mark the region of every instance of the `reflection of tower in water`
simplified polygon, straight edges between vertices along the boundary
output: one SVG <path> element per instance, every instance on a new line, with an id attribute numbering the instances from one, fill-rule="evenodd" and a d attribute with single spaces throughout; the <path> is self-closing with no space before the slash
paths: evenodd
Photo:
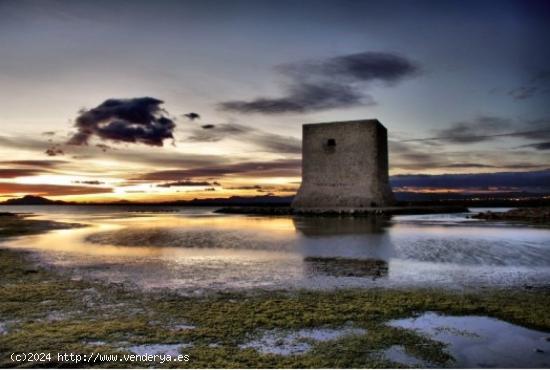
<path id="1" fill-rule="evenodd" d="M 305 274 L 310 276 L 325 275 L 337 277 L 369 277 L 375 279 L 387 276 L 389 271 L 388 261 L 394 255 L 394 249 L 389 236 L 385 229 L 389 222 L 388 218 L 375 216 L 365 217 L 306 217 L 293 217 L 293 222 L 296 229 L 302 236 L 300 244 L 303 255 L 304 270 Z"/>

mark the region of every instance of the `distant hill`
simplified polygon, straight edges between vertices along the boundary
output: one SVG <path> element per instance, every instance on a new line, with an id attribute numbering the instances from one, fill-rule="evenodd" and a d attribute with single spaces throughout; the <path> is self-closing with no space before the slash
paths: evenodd
<path id="1" fill-rule="evenodd" d="M 526 206 L 550 206 L 550 193 L 535 193 L 523 192 L 466 194 L 454 193 L 430 193 L 394 192 L 396 199 L 400 205 L 459 205 L 475 207 L 505 206 L 509 207 Z M 108 205 L 117 206 L 209 206 L 217 207 L 234 206 L 267 206 L 271 207 L 288 206 L 292 203 L 293 196 L 286 196 L 264 195 L 248 197 L 234 196 L 227 198 L 214 198 L 170 201 L 164 202 L 135 202 L 123 200 L 100 203 L 83 203 L 56 201 L 40 196 L 27 195 L 21 198 L 10 199 L 0 203 L 0 205 L 79 205 L 102 206 Z"/>
<path id="2" fill-rule="evenodd" d="M 286 197 L 271 195 L 262 195 L 260 196 L 247 197 L 237 196 L 232 196 L 228 198 L 195 199 L 188 201 L 180 201 L 163 203 L 163 204 L 178 205 L 188 205 L 209 206 L 246 205 L 251 205 L 288 206 L 292 202 L 293 196 L 286 196 Z"/>
<path id="3" fill-rule="evenodd" d="M 56 201 L 48 199 L 44 197 L 31 195 L 26 195 L 20 198 L 9 199 L 1 204 L 8 205 L 62 205 L 68 203 L 61 201 Z"/>
<path id="4" fill-rule="evenodd" d="M 249 197 L 234 196 L 227 198 L 214 198 L 186 200 L 162 202 L 155 203 L 135 202 L 123 200 L 101 203 L 81 203 L 58 201 L 51 200 L 44 197 L 31 195 L 27 195 L 21 198 L 10 199 L 0 203 L 0 205 L 87 205 L 155 205 L 178 206 L 220 206 L 237 205 L 241 206 L 252 205 L 256 206 L 267 205 L 272 206 L 285 205 L 289 205 L 293 198 L 292 196 L 286 197 L 282 197 L 271 195 L 265 195 Z"/>

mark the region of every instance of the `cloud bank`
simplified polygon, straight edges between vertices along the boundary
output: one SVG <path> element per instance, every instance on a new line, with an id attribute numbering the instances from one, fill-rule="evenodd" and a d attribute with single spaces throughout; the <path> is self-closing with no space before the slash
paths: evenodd
<path id="1" fill-rule="evenodd" d="M 500 188 L 524 190 L 530 190 L 537 189 L 546 191 L 550 191 L 550 170 L 545 170 L 541 171 L 483 173 L 477 174 L 454 174 L 432 175 L 401 175 L 393 176 L 389 179 L 393 188 L 430 188 L 453 189 L 457 188 L 468 189 L 481 189 Z"/>

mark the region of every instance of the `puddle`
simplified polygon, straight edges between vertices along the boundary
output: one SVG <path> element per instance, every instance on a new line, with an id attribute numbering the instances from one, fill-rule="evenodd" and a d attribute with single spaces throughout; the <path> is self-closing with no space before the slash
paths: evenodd
<path id="1" fill-rule="evenodd" d="M 433 313 L 426 313 L 416 318 L 410 318 L 390 321 L 389 325 L 402 328 L 416 330 L 435 340 L 448 344 L 448 351 L 456 360 L 452 367 L 465 368 L 476 368 L 480 367 L 491 368 L 550 368 L 550 333 L 532 330 L 496 319 L 482 316 L 446 316 Z M 394 359 L 390 356 L 395 353 L 390 352 L 388 358 L 397 362 L 404 359 L 398 353 Z M 404 363 L 413 367 L 413 363 Z"/>
<path id="2" fill-rule="evenodd" d="M 407 366 L 414 367 L 420 367 L 425 368 L 430 367 L 430 364 L 407 353 L 404 347 L 398 345 L 394 345 L 383 351 L 383 356 L 391 361 L 399 363 Z"/>
<path id="3" fill-rule="evenodd" d="M 162 355 L 176 357 L 181 354 L 180 350 L 191 346 L 191 344 L 183 344 L 152 344 L 131 346 L 126 348 L 128 350 L 132 352 L 137 355 L 143 356 L 144 355 Z"/>
<path id="4" fill-rule="evenodd" d="M 316 328 L 312 329 L 303 329 L 296 331 L 274 330 L 263 331 L 260 337 L 240 346 L 242 348 L 252 348 L 262 353 L 269 354 L 274 354 L 286 356 L 293 355 L 302 354 L 309 351 L 312 347 L 313 342 L 318 341 L 328 341 L 351 335 L 361 335 L 366 333 L 366 329 L 354 328 L 341 328 L 337 329 L 323 328 Z"/>

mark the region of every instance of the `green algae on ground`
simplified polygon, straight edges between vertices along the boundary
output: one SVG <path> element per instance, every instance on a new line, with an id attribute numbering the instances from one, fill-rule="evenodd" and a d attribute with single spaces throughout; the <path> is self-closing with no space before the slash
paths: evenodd
<path id="1" fill-rule="evenodd" d="M 492 290 L 465 293 L 426 289 L 402 290 L 385 289 L 339 290 L 322 292 L 300 291 L 221 293 L 195 297 L 185 297 L 169 291 L 145 292 L 118 285 L 92 281 L 77 281 L 64 274 L 34 265 L 27 252 L 0 248 L 0 320 L 5 330 L 0 336 L 0 367 L 61 366 L 86 367 L 162 367 L 237 368 L 386 367 L 404 366 L 382 357 L 383 350 L 395 345 L 403 346 L 407 353 L 436 366 L 447 366 L 452 361 L 443 344 L 425 337 L 414 331 L 385 325 L 388 320 L 413 316 L 428 311 L 464 315 L 486 315 L 535 329 L 550 330 L 550 290 Z M 193 346 L 180 350 L 190 356 L 190 362 L 110 362 L 70 364 L 53 361 L 45 364 L 13 363 L 9 357 L 11 353 L 27 352 L 124 354 L 129 352 L 129 347 L 145 344 L 189 344 Z M 295 330 L 306 328 L 340 328 L 344 326 L 366 329 L 364 334 L 347 336 L 324 342 L 313 342 L 312 350 L 303 354 L 287 356 L 265 354 L 241 346 L 259 331 L 272 329 Z"/>
<path id="2" fill-rule="evenodd" d="M 427 290 L 350 290 L 326 292 L 261 292 L 234 294 L 219 294 L 200 297 L 183 297 L 171 292 L 147 293 L 94 282 L 74 281 L 65 276 L 36 267 L 34 273 L 24 273 L 30 266 L 23 252 L 0 249 L 0 268 L 3 274 L 0 289 L 0 317 L 11 323 L 8 332 L 0 337 L 0 353 L 35 351 L 86 353 L 97 351 L 122 354 L 130 344 L 190 343 L 194 346 L 183 350 L 191 357 L 188 363 L 174 362 L 154 365 L 158 366 L 197 367 L 392 367 L 400 365 L 380 357 L 381 351 L 393 345 L 401 345 L 412 355 L 440 366 L 447 364 L 449 359 L 442 344 L 421 336 L 413 331 L 389 327 L 383 324 L 388 320 L 432 311 L 456 314 L 486 315 L 535 328 L 550 330 L 550 319 L 546 309 L 550 303 L 550 294 L 546 291 L 502 291 L 464 294 Z M 293 329 L 327 327 L 335 328 L 350 324 L 367 329 L 366 334 L 350 336 L 327 342 L 316 343 L 311 351 L 302 355 L 282 356 L 260 353 L 252 349 L 243 349 L 238 346 L 260 329 Z M 150 363 L 121 363 L 87 364 L 77 366 L 146 366 Z M 7 367 L 15 366 L 7 356 L 0 359 L 0 366 Z M 178 329 L 178 324 L 193 324 L 194 328 Z M 50 318 L 52 312 L 61 313 L 54 318 Z M 63 364 L 49 363 L 53 367 Z"/>

